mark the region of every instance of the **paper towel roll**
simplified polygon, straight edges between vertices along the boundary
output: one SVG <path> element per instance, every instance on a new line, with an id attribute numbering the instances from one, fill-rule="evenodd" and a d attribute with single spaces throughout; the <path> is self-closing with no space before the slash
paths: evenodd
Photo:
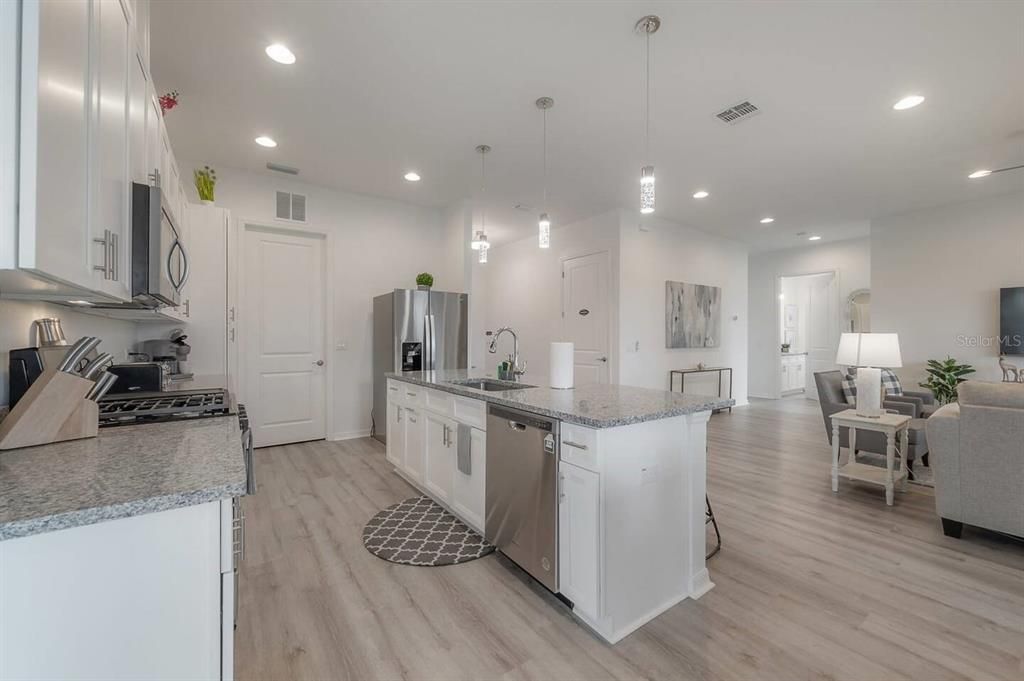
<path id="1" fill-rule="evenodd" d="M 551 342 L 550 347 L 550 387 L 558 389 L 570 389 L 574 387 L 574 344 L 570 342 Z"/>

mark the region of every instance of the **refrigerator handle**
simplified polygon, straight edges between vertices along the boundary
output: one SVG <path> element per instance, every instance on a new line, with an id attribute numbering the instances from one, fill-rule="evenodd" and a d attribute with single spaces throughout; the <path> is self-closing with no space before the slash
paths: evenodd
<path id="1" fill-rule="evenodd" d="M 432 313 L 430 316 L 431 356 L 431 370 L 437 370 L 436 345 L 436 331 L 435 318 Z"/>
<path id="2" fill-rule="evenodd" d="M 424 325 L 423 338 L 424 344 L 422 358 L 422 368 L 424 371 L 433 369 L 433 351 L 432 342 L 433 338 L 431 330 L 432 322 L 432 316 L 427 313 L 424 317 Z"/>

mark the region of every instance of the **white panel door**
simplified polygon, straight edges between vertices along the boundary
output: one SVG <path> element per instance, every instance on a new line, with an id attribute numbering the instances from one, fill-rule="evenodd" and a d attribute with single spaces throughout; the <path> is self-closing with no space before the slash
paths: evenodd
<path id="1" fill-rule="evenodd" d="M 574 610 L 592 618 L 598 618 L 600 549 L 599 542 L 599 508 L 600 476 L 596 473 L 562 461 L 558 465 L 561 488 L 559 503 L 559 591 L 574 602 Z"/>
<path id="2" fill-rule="evenodd" d="M 243 312 L 241 346 L 245 359 L 243 395 L 252 419 L 255 446 L 265 446 L 325 438 L 324 292 L 325 288 L 324 239 L 318 235 L 279 231 L 246 224 L 240 276 L 240 294 Z"/>
<path id="3" fill-rule="evenodd" d="M 815 372 L 829 371 L 837 368 L 835 362 L 840 330 L 838 295 L 836 278 L 833 272 L 810 278 L 807 329 L 807 359 L 804 374 L 804 386 L 807 395 L 817 399 L 817 391 L 813 376 Z"/>
<path id="4" fill-rule="evenodd" d="M 574 374 L 574 384 L 578 386 L 597 383 L 606 385 L 609 381 L 609 259 L 607 251 L 563 261 L 562 277 L 563 297 L 563 339 L 574 343 L 575 349 Z"/>

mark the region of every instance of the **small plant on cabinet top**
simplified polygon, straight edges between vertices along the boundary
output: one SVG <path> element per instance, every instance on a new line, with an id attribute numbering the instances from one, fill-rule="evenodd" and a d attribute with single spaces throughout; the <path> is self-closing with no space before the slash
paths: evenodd
<path id="1" fill-rule="evenodd" d="M 417 275 L 416 282 L 418 286 L 423 287 L 429 288 L 433 286 L 434 278 L 430 273 L 423 272 Z"/>
<path id="2" fill-rule="evenodd" d="M 918 384 L 931 390 L 939 404 L 947 404 L 958 401 L 958 385 L 967 380 L 964 376 L 974 373 L 975 369 L 971 365 L 959 364 L 954 358 L 948 357 L 944 360 L 927 360 L 927 371 L 928 377 L 926 381 Z"/>
<path id="3" fill-rule="evenodd" d="M 194 181 L 200 200 L 214 202 L 214 194 L 217 178 L 215 170 L 205 165 L 202 169 L 198 169 L 194 170 Z"/>
<path id="4" fill-rule="evenodd" d="M 179 104 L 179 93 L 176 91 L 171 91 L 167 93 L 159 96 L 159 102 L 161 109 L 161 113 L 164 114 L 174 108 Z"/>

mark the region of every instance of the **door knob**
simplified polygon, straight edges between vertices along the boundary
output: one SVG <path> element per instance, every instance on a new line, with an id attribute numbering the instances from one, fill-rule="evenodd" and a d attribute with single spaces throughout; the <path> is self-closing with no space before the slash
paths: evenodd
<path id="1" fill-rule="evenodd" d="M 315 365 L 318 366 L 322 366 L 324 365 L 324 361 L 322 359 L 314 362 Z"/>

